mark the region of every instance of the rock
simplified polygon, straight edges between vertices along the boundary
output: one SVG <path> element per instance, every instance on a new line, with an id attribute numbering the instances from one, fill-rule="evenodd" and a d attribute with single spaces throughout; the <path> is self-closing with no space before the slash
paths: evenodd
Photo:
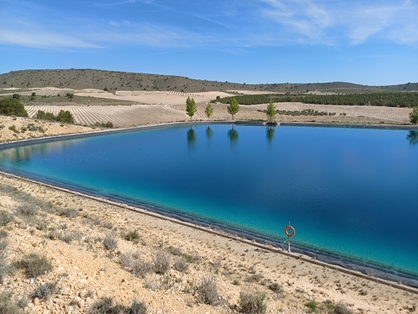
<path id="1" fill-rule="evenodd" d="M 39 298 L 34 298 L 33 300 L 33 304 L 38 305 L 40 302 Z"/>

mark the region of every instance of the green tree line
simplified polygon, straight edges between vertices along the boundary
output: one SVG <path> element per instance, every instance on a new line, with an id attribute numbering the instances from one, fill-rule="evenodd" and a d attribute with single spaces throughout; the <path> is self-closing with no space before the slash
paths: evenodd
<path id="1" fill-rule="evenodd" d="M 37 119 L 48 120 L 53 120 L 65 123 L 74 123 L 74 118 L 70 111 L 66 110 L 68 111 L 60 110 L 60 111 L 57 116 L 54 116 L 54 114 L 49 112 L 45 112 L 41 110 L 38 110 L 36 117 Z"/>
<path id="2" fill-rule="evenodd" d="M 296 94 L 270 94 L 248 95 L 220 98 L 210 102 L 219 102 L 228 104 L 233 97 L 242 105 L 250 105 L 268 103 L 271 101 L 276 103 L 283 102 L 298 102 L 314 104 L 343 105 L 364 105 L 377 106 L 400 107 L 408 107 L 410 108 L 418 106 L 418 92 L 396 92 L 393 93 L 385 92 L 380 93 L 343 94 L 325 95 L 320 95 L 308 94 L 304 95 Z"/>

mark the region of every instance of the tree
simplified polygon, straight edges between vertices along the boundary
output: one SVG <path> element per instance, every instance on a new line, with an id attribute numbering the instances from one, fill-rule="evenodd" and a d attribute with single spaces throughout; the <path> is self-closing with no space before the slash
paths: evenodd
<path id="1" fill-rule="evenodd" d="M 275 105 L 274 105 L 272 100 L 270 100 L 269 104 L 267 106 L 267 110 L 266 112 L 269 122 L 273 122 L 276 114 L 276 109 Z"/>
<path id="2" fill-rule="evenodd" d="M 74 118 L 72 114 L 67 110 L 68 111 L 61 110 L 58 114 L 56 118 L 56 120 L 61 122 L 68 123 L 74 123 Z"/>
<path id="3" fill-rule="evenodd" d="M 207 115 L 208 119 L 212 116 L 213 112 L 213 106 L 209 103 L 208 103 L 205 109 L 205 114 Z"/>
<path id="4" fill-rule="evenodd" d="M 234 119 L 234 115 L 239 112 L 239 106 L 238 102 L 235 98 L 231 98 L 230 100 L 230 104 L 227 108 L 229 115 L 230 113 L 232 117 L 232 121 Z"/>
<path id="5" fill-rule="evenodd" d="M 186 111 L 187 115 L 189 115 L 192 121 L 192 117 L 193 117 L 197 110 L 195 100 L 192 98 L 188 97 L 186 101 Z"/>
<path id="6" fill-rule="evenodd" d="M 409 115 L 411 123 L 416 124 L 418 124 L 418 106 L 415 106 L 412 111 Z"/>
<path id="7" fill-rule="evenodd" d="M 8 97 L 9 98 L 4 98 L 0 100 L 0 114 L 10 116 L 8 115 L 12 115 L 26 117 L 28 116 L 23 104 L 17 99 Z"/>

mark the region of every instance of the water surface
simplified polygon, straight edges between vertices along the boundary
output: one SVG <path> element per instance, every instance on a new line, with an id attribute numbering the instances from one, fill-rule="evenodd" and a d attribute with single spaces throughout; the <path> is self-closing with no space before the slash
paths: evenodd
<path id="1" fill-rule="evenodd" d="M 12 148 L 0 151 L 0 168 L 44 181 L 53 182 L 103 195 L 134 202 L 151 204 L 169 211 L 261 236 L 281 243 L 286 240 L 282 229 L 290 221 L 298 233 L 292 240 L 296 245 L 314 251 L 346 257 L 359 262 L 401 272 L 418 279 L 418 207 L 416 201 L 416 192 L 418 184 L 418 136 L 413 131 L 314 127 L 275 127 L 212 124 L 170 127 L 52 142 Z"/>

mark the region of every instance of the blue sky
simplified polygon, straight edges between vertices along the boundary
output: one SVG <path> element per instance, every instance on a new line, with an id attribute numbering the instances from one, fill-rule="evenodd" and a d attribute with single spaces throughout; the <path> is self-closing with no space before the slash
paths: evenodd
<path id="1" fill-rule="evenodd" d="M 74 0 L 70 1 L 48 0 L 25 1 L 17 0 L 0 0 L 0 73 L 26 69 L 53 69 L 84 68 L 186 76 L 191 78 L 246 83 L 305 83 L 343 81 L 371 85 L 387 85 L 418 81 L 418 0 L 227 0 L 195 1 L 177 0 Z"/>

